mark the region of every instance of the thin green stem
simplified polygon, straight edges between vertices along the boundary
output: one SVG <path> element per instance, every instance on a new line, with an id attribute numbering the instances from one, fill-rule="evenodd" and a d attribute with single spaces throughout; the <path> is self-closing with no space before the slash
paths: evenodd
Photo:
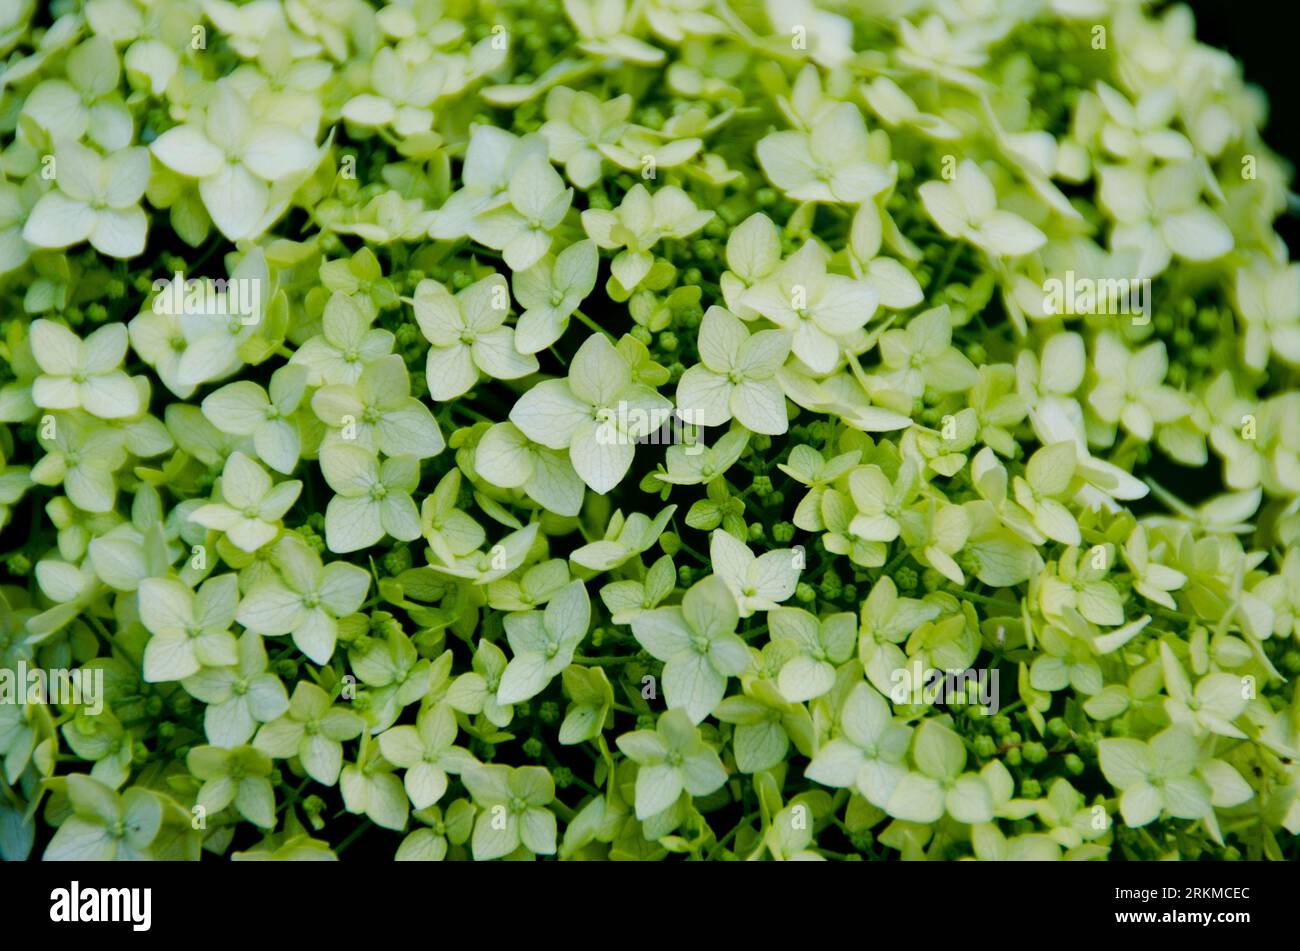
<path id="1" fill-rule="evenodd" d="M 573 316 L 593 331 L 604 335 L 613 342 L 616 342 L 614 335 L 597 324 L 580 310 L 575 310 Z"/>

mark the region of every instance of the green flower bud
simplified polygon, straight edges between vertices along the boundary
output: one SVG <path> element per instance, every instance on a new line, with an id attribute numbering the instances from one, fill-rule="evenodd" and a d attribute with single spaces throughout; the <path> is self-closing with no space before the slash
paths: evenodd
<path id="1" fill-rule="evenodd" d="M 384 568 L 388 575 L 395 576 L 409 569 L 412 565 L 412 556 L 409 548 L 403 544 L 395 547 L 386 554 L 383 560 Z"/>
<path id="2" fill-rule="evenodd" d="M 322 817 L 326 807 L 326 803 L 319 795 L 311 794 L 301 801 L 302 808 L 308 819 L 309 823 L 315 831 L 319 831 L 324 828 L 325 823 Z"/>

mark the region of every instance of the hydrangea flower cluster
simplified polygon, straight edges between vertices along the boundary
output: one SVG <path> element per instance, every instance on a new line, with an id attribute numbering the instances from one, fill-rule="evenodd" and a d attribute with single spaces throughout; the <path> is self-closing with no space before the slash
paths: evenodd
<path id="1" fill-rule="evenodd" d="M 1300 858 L 1300 271 L 1272 226 L 1287 205 L 1288 170 L 1260 139 L 1266 104 L 1230 56 L 1197 42 L 1190 11 L 1133 0 L 389 0 L 11 0 L 0 4 L 0 299 L 0 820 L 0 858 L 318 859 L 365 853 L 401 859 L 1039 859 Z"/>

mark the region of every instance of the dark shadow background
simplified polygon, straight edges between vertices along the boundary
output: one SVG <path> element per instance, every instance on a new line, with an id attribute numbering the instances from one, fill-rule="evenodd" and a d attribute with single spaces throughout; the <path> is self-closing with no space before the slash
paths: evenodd
<path id="1" fill-rule="evenodd" d="M 1296 80 L 1297 54 L 1294 44 L 1294 25 L 1300 18 L 1291 0 L 1266 0 L 1262 3 L 1251 0 L 1189 0 L 1188 5 L 1195 13 L 1197 38 L 1202 42 L 1226 50 L 1242 63 L 1246 80 L 1262 88 L 1268 94 L 1269 118 L 1262 134 L 1268 145 L 1292 164 L 1300 163 L 1300 84 Z M 1300 244 L 1300 220 L 1291 215 L 1284 215 L 1275 222 L 1275 227 L 1287 243 L 1294 259 Z"/>

